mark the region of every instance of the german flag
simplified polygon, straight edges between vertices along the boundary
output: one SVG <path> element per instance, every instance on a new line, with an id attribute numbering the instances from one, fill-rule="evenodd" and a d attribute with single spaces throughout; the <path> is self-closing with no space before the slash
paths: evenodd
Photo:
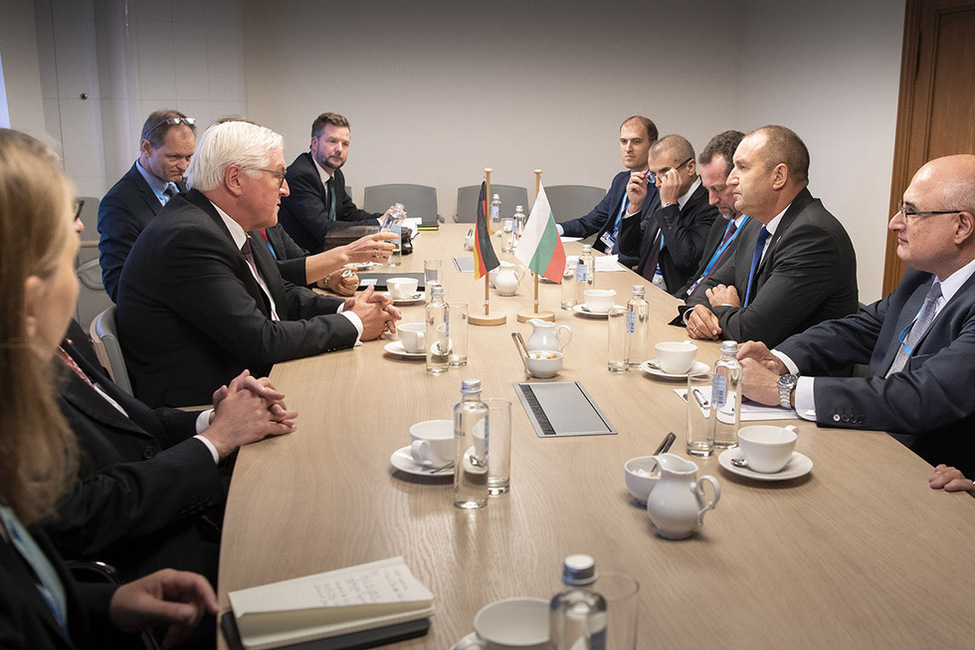
<path id="1" fill-rule="evenodd" d="M 476 281 L 495 268 L 500 264 L 492 245 L 487 220 L 488 208 L 486 182 L 482 182 L 478 200 L 475 233 L 475 238 L 473 251 L 474 257 L 474 275 Z"/>

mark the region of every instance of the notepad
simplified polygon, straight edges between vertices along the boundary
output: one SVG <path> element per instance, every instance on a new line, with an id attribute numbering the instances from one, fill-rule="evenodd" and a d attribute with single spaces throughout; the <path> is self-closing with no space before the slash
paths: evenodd
<path id="1" fill-rule="evenodd" d="M 263 650 L 426 618 L 432 614 L 433 594 L 415 578 L 400 556 L 389 559 L 304 577 L 231 592 L 229 598 L 243 646 L 248 650 Z"/>

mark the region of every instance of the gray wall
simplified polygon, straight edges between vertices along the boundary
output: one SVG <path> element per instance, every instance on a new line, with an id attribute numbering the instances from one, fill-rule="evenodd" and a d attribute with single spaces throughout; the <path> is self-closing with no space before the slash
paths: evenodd
<path id="1" fill-rule="evenodd" d="M 480 183 L 484 167 L 492 167 L 492 182 L 534 187 L 532 169 L 542 168 L 544 184 L 578 183 L 606 187 L 621 166 L 617 141 L 620 120 L 637 112 L 653 118 L 662 133 L 683 133 L 699 151 L 713 134 L 732 127 L 746 131 L 771 122 L 793 127 L 811 149 L 811 190 L 849 229 L 858 253 L 861 300 L 872 301 L 880 295 L 905 3 L 900 0 L 826 0 L 812 4 L 754 0 L 701 0 L 693 3 L 617 0 L 595 3 L 497 1 L 489 4 L 423 0 L 408 3 L 289 1 L 283 11 L 269 11 L 261 0 L 243 0 L 248 108 L 250 116 L 284 134 L 288 161 L 308 148 L 310 121 L 326 109 L 346 114 L 352 123 L 352 146 L 345 174 L 359 200 L 364 186 L 399 181 L 437 186 L 441 213 L 448 218 L 455 213 L 456 186 Z"/>
<path id="2" fill-rule="evenodd" d="M 635 112 L 653 117 L 663 133 L 682 133 L 699 150 L 715 132 L 779 122 L 795 129 L 812 151 L 811 188 L 849 229 L 858 253 L 861 300 L 880 297 L 904 13 L 904 0 L 824 0 L 814 4 L 748 0 L 700 0 L 694 3 L 617 0 L 595 3 L 497 1 L 489 5 L 440 0 L 416 0 L 411 3 L 225 0 L 1 0 L 0 47 L 13 127 L 47 138 L 64 154 L 68 171 L 84 194 L 101 194 L 135 158 L 142 118 L 153 108 L 176 107 L 206 123 L 222 114 L 240 112 L 283 133 L 289 160 L 308 148 L 310 121 L 324 109 L 344 113 L 352 120 L 353 144 L 346 172 L 358 202 L 366 185 L 401 181 L 437 186 L 441 215 L 454 215 L 456 186 L 480 183 L 484 167 L 493 167 L 492 182 L 532 186 L 534 168 L 541 168 L 546 185 L 573 183 L 606 186 L 621 167 L 617 142 L 619 121 Z M 77 99 L 84 88 L 95 88 L 97 103 Z"/>

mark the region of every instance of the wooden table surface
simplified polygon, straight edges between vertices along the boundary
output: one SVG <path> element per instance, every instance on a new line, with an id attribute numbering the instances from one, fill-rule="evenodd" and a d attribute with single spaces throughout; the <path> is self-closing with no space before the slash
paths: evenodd
<path id="1" fill-rule="evenodd" d="M 422 361 L 403 360 L 384 352 L 383 342 L 276 365 L 270 377 L 300 414 L 296 433 L 248 446 L 239 453 L 226 512 L 219 579 L 221 611 L 228 610 L 228 591 L 400 555 L 436 597 L 429 635 L 390 647 L 445 649 L 471 631 L 474 614 L 489 602 L 515 596 L 550 597 L 560 589 L 559 573 L 563 556 L 580 551 L 595 556 L 598 569 L 629 572 L 641 582 L 639 647 L 907 647 L 968 646 L 975 637 L 975 498 L 928 489 L 930 466 L 884 433 L 826 429 L 801 421 L 797 450 L 812 458 L 815 469 L 803 478 L 777 483 L 746 480 L 721 469 L 715 457 L 694 462 L 721 482 L 722 499 L 697 533 L 682 542 L 657 537 L 645 511 L 625 492 L 623 463 L 631 457 L 650 454 L 669 430 L 679 434 L 672 451 L 684 455 L 685 406 L 672 390 L 681 384 L 654 379 L 638 371 L 616 374 L 606 371 L 606 323 L 559 310 L 559 286 L 541 284 L 541 305 L 574 330 L 559 380 L 580 380 L 620 434 L 539 440 L 515 395 L 512 383 L 525 380 L 509 332 L 531 333 L 530 325 L 517 323 L 515 313 L 531 309 L 531 283 L 526 278 L 515 297 L 491 296 L 492 311 L 509 315 L 501 327 L 470 327 L 469 366 L 429 375 Z M 463 378 L 481 378 L 484 396 L 512 399 L 511 491 L 476 512 L 453 508 L 451 480 L 416 478 L 393 469 L 390 454 L 409 443 L 408 426 L 421 420 L 450 418 Z M 471 256 L 461 245 L 468 226 L 446 225 L 438 232 L 423 232 L 397 270 L 421 272 L 424 259 L 441 258 L 447 302 L 465 302 L 480 310 L 484 284 L 456 271 L 450 258 Z M 665 324 L 676 314 L 676 300 L 650 285 L 651 341 L 684 339 L 683 330 Z M 623 304 L 639 276 L 624 272 L 597 274 L 597 287 L 616 289 Z M 717 343 L 704 343 L 697 359 L 711 363 L 719 356 Z M 423 304 L 403 308 L 404 322 L 423 321 Z"/>

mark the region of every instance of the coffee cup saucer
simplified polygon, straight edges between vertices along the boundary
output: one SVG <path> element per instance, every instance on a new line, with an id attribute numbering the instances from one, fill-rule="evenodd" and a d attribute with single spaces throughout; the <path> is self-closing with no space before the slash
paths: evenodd
<path id="1" fill-rule="evenodd" d="M 389 353 L 403 358 L 412 359 L 425 359 L 425 352 L 410 352 L 406 350 L 401 341 L 391 341 L 384 345 L 384 350 Z"/>
<path id="2" fill-rule="evenodd" d="M 437 467 L 428 467 L 416 462 L 413 458 L 411 452 L 411 446 L 408 445 L 395 451 L 390 458 L 390 462 L 396 469 L 415 476 L 436 478 L 445 477 L 452 477 L 454 473 L 453 467 L 448 468 L 440 471 L 435 471 Z"/>
<path id="3" fill-rule="evenodd" d="M 573 307 L 573 311 L 577 314 L 588 317 L 597 319 L 608 318 L 609 310 L 603 311 L 592 311 L 584 304 L 578 304 Z"/>
<path id="4" fill-rule="evenodd" d="M 477 632 L 471 632 L 456 642 L 451 648 L 451 650 L 467 650 L 470 648 L 478 648 L 482 647 L 481 643 L 477 636 Z"/>
<path id="5" fill-rule="evenodd" d="M 719 464 L 727 471 L 740 476 L 761 481 L 783 481 L 801 477 L 809 473 L 813 467 L 813 461 L 802 453 L 794 451 L 789 461 L 778 473 L 760 473 L 746 467 L 738 467 L 732 464 L 732 459 L 740 459 L 744 456 L 739 448 L 733 447 L 722 452 L 718 457 Z"/>
<path id="6" fill-rule="evenodd" d="M 680 373 L 668 373 L 664 371 L 656 365 L 658 363 L 656 359 L 652 359 L 641 364 L 640 369 L 644 372 L 653 376 L 665 379 L 686 379 L 689 374 L 696 373 L 707 372 L 710 368 L 708 365 L 700 361 L 695 361 L 688 372 Z"/>
<path id="7" fill-rule="evenodd" d="M 424 293 L 419 291 L 414 293 L 411 297 L 404 299 L 393 299 L 393 305 L 408 305 L 418 303 L 424 299 Z"/>

